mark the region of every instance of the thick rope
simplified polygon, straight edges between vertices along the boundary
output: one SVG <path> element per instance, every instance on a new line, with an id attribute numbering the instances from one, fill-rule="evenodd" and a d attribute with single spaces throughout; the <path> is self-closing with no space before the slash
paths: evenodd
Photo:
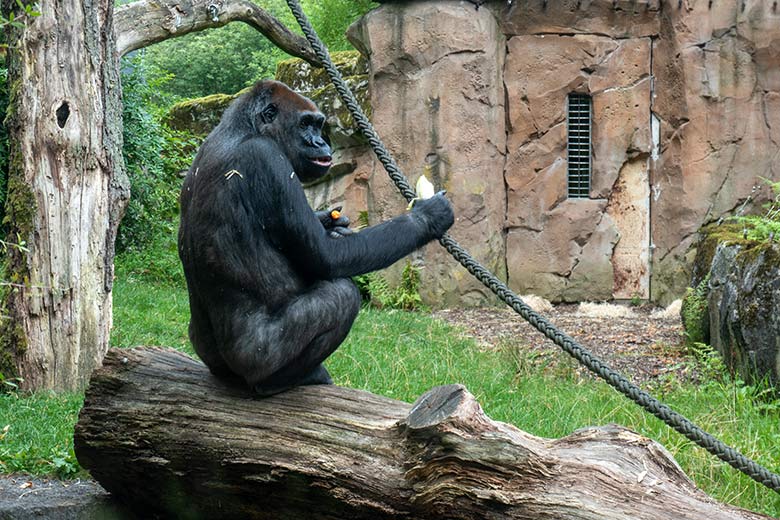
<path id="1" fill-rule="evenodd" d="M 640 406 L 689 439 L 751 478 L 780 494 L 780 476 L 743 455 L 652 396 L 609 367 L 572 338 L 558 329 L 524 302 L 500 280 L 477 261 L 453 239 L 448 234 L 440 239 L 441 245 L 474 276 L 532 325 L 584 366 Z M 339 95 L 349 110 L 354 120 L 403 196 L 409 201 L 415 197 L 415 193 L 389 153 L 332 61 L 326 48 L 319 38 L 296 0 L 285 0 L 317 56 L 321 61 Z"/>

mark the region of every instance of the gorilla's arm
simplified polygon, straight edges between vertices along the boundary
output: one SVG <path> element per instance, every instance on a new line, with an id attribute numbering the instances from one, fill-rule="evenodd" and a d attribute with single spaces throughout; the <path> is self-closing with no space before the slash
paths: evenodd
<path id="1" fill-rule="evenodd" d="M 267 201 L 267 205 L 256 209 L 266 232 L 274 243 L 296 267 L 299 271 L 317 279 L 334 279 L 362 274 L 386 267 L 430 241 L 443 235 L 453 222 L 452 208 L 441 193 L 430 199 L 417 202 L 411 212 L 353 234 L 337 238 L 330 237 L 307 203 L 303 189 L 290 164 L 273 142 L 260 138 L 244 141 L 239 152 L 239 171 L 245 171 L 253 193 L 247 194 L 255 201 Z"/>

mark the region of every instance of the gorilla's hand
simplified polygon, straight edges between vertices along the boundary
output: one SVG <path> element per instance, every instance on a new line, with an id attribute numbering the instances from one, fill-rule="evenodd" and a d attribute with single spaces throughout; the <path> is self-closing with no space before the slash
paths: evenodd
<path id="1" fill-rule="evenodd" d="M 430 198 L 426 199 L 416 200 L 412 208 L 412 215 L 420 219 L 426 226 L 430 234 L 433 238 L 439 238 L 454 224 L 454 216 L 451 204 L 445 196 L 445 191 L 440 191 Z"/>
<path id="2" fill-rule="evenodd" d="M 342 214 L 341 211 L 342 207 L 341 206 L 328 210 L 316 211 L 315 214 L 323 226 L 328 232 L 329 236 L 333 238 L 339 238 L 353 233 L 353 231 L 347 227 L 351 224 L 349 218 Z"/>

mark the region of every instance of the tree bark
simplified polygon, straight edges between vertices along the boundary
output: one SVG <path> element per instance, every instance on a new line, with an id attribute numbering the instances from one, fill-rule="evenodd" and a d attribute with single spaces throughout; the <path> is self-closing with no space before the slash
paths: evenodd
<path id="1" fill-rule="evenodd" d="M 152 349 L 110 350 L 103 367 L 94 373 L 74 435 L 77 458 L 107 490 L 143 515 L 159 514 L 170 517 L 289 519 L 372 519 L 393 518 L 426 519 L 676 519 L 758 519 L 767 517 L 718 503 L 696 488 L 664 448 L 651 440 L 617 426 L 582 429 L 560 440 L 539 438 L 487 417 L 472 396 L 460 385 L 438 387 L 423 395 L 413 406 L 362 391 L 332 386 L 301 387 L 267 399 L 255 398 L 244 389 L 215 380 L 201 363 L 174 351 Z"/>
<path id="2" fill-rule="evenodd" d="M 117 44 L 119 55 L 177 36 L 209 28 L 220 27 L 234 21 L 244 22 L 254 27 L 276 45 L 290 55 L 299 57 L 316 66 L 321 65 L 305 38 L 293 33 L 275 18 L 254 3 L 244 0 L 167 0 L 163 2 L 152 0 L 141 0 L 116 8 L 116 24 Z"/>
<path id="3" fill-rule="evenodd" d="M 128 184 L 122 161 L 121 94 L 112 23 L 113 1 L 41 0 L 37 7 L 42 15 L 24 19 L 26 27 L 9 31 L 9 78 L 10 104 L 7 123 L 10 144 L 7 206 L 8 240 L 18 245 L 10 247 L 6 275 L 10 289 L 4 297 L 6 315 L 0 325 L 0 373 L 22 377 L 22 389 L 81 389 L 107 349 L 111 319 L 110 293 L 113 279 L 114 238 L 129 195 Z M 12 1 L 5 9 L 19 10 Z"/>

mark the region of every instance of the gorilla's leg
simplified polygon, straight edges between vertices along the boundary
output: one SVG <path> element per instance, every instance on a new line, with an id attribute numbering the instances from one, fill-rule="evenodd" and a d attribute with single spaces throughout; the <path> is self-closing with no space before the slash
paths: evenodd
<path id="1" fill-rule="evenodd" d="M 232 325 L 235 341 L 231 342 L 233 346 L 221 354 L 232 371 L 240 375 L 261 395 L 271 395 L 301 384 L 323 384 L 332 382 L 328 373 L 321 364 L 342 342 L 348 333 L 360 307 L 360 294 L 353 282 L 347 278 L 333 281 L 320 281 L 310 291 L 297 297 L 273 317 L 259 311 L 237 314 Z"/>
<path id="2" fill-rule="evenodd" d="M 226 377 L 231 376 L 232 372 L 225 362 L 221 355 L 213 332 L 210 326 L 210 322 L 209 317 L 202 306 L 192 295 L 190 298 L 190 307 L 191 317 L 189 325 L 189 337 L 194 349 L 200 358 L 207 366 L 214 375 L 221 377 Z"/>
<path id="3" fill-rule="evenodd" d="M 324 365 L 320 364 L 320 365 L 302 379 L 298 384 L 302 385 L 333 384 L 333 380 Z"/>

